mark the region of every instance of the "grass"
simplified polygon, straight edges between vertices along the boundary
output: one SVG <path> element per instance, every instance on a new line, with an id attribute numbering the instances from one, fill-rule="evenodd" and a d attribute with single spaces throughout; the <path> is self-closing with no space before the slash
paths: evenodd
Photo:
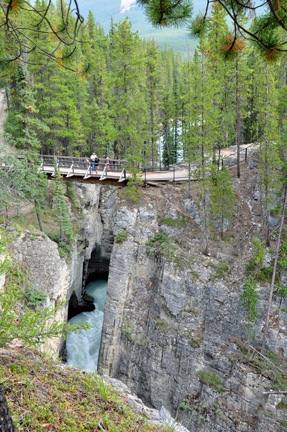
<path id="1" fill-rule="evenodd" d="M 128 237 L 128 233 L 126 231 L 122 231 L 124 232 L 117 233 L 115 237 L 115 242 L 117 243 L 121 243 L 127 241 Z"/>
<path id="2" fill-rule="evenodd" d="M 275 407 L 278 409 L 282 409 L 286 411 L 287 409 L 287 402 L 286 402 L 282 400 L 281 400 L 277 406 Z"/>
<path id="3" fill-rule="evenodd" d="M 215 269 L 215 272 L 210 279 L 211 280 L 213 281 L 217 279 L 225 279 L 226 277 L 230 272 L 229 266 L 226 263 L 222 262 L 217 265 L 215 265 L 212 263 L 209 264 L 211 267 Z"/>
<path id="4" fill-rule="evenodd" d="M 159 220 L 160 225 L 165 225 L 176 228 L 181 229 L 185 227 L 190 225 L 191 223 L 192 222 L 190 217 L 180 212 L 178 212 L 178 218 L 164 217 Z"/>
<path id="5" fill-rule="evenodd" d="M 244 363 L 248 365 L 254 372 L 263 376 L 270 381 L 270 388 L 280 390 L 286 390 L 287 386 L 287 372 L 285 372 L 287 369 L 287 361 L 286 357 L 276 353 L 270 350 L 266 349 L 263 355 L 269 360 L 276 366 L 280 368 L 284 373 L 283 373 L 268 362 L 264 358 L 258 354 L 251 352 L 251 354 L 248 354 L 248 347 L 242 340 L 235 338 L 230 338 L 231 341 L 235 343 L 239 347 L 241 351 L 241 355 L 239 356 L 239 360 Z M 256 348 L 260 351 L 260 347 Z"/>
<path id="6" fill-rule="evenodd" d="M 166 432 L 171 429 L 158 426 L 151 426 L 147 425 L 145 418 L 135 413 L 127 404 L 123 397 L 114 389 L 106 384 L 102 378 L 90 373 L 84 373 L 74 369 L 66 368 L 59 362 L 32 352 L 21 352 L 15 355 L 8 353 L 0 354 L 0 380 L 6 389 L 6 397 L 17 432 L 31 431 L 36 432 L 44 431 L 49 432 L 75 432 L 105 430 L 112 432 L 134 432 L 139 431 L 143 432 L 158 431 Z"/>
<path id="7" fill-rule="evenodd" d="M 214 372 L 207 370 L 201 370 L 197 372 L 197 374 L 201 383 L 209 386 L 214 388 L 215 390 L 219 392 L 223 392 L 226 390 L 221 384 L 221 380 L 219 376 Z"/>
<path id="8" fill-rule="evenodd" d="M 201 335 L 200 333 L 200 335 L 192 337 L 190 339 L 188 342 L 191 347 L 194 348 L 199 348 L 201 345 L 204 339 L 204 335 Z"/>
<path id="9" fill-rule="evenodd" d="M 165 320 L 161 319 L 158 319 L 156 322 L 156 328 L 162 333 L 167 334 L 169 330 L 169 328 L 168 324 Z"/>
<path id="10" fill-rule="evenodd" d="M 149 238 L 149 240 L 145 243 L 147 254 L 157 258 L 160 256 L 165 258 L 167 262 L 173 262 L 176 270 L 183 270 L 187 268 L 190 268 L 193 263 L 193 258 L 190 257 L 188 253 L 181 251 L 179 246 L 174 242 L 178 241 L 173 237 L 160 232 L 155 234 L 153 238 Z"/>

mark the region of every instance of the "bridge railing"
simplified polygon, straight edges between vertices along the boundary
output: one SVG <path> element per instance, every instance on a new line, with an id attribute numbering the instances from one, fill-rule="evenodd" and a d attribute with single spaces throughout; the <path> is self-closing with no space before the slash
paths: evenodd
<path id="1" fill-rule="evenodd" d="M 240 148 L 239 153 L 239 162 L 247 162 L 250 157 L 251 157 L 255 147 L 253 143 L 252 143 L 247 146 L 243 148 Z M 221 159 L 221 164 L 223 167 L 223 164 L 226 168 L 230 168 L 233 166 L 237 164 L 237 151 L 234 152 L 225 156 Z"/>
<path id="2" fill-rule="evenodd" d="M 54 159 L 55 157 L 59 168 L 65 168 L 70 169 L 73 165 L 73 169 L 82 169 L 86 170 L 91 164 L 90 158 L 80 157 L 57 156 L 49 155 L 43 155 L 42 160 L 43 166 L 48 167 L 54 167 Z M 121 172 L 122 170 L 127 164 L 126 160 L 110 159 L 109 163 L 109 167 L 110 171 L 116 171 Z M 98 166 L 100 170 L 104 169 L 106 163 L 106 159 L 99 159 Z"/>

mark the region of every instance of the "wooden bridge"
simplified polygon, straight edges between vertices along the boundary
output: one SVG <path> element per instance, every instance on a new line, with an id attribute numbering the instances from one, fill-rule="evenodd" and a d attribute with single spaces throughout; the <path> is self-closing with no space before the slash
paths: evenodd
<path id="1" fill-rule="evenodd" d="M 130 175 L 128 165 L 126 160 L 110 159 L 108 168 L 105 159 L 99 159 L 97 170 L 92 170 L 91 162 L 88 158 L 76 157 L 56 156 L 58 171 L 66 181 L 96 183 L 101 182 L 105 184 L 112 185 L 125 186 Z M 186 163 L 180 163 L 161 170 L 157 168 L 141 168 L 140 178 L 147 184 L 152 183 L 186 182 L 190 179 L 195 180 L 192 175 L 192 171 L 196 169 L 196 165 L 192 164 L 190 166 Z M 222 166 L 224 164 L 228 169 L 237 164 L 236 156 L 238 155 L 229 148 L 221 150 L 220 154 Z M 54 163 L 55 156 L 42 156 L 41 171 L 51 177 L 55 176 Z M 240 162 L 246 162 L 254 150 L 258 149 L 258 144 L 249 144 L 240 146 Z"/>
<path id="2" fill-rule="evenodd" d="M 128 177 L 126 173 L 127 165 L 127 160 L 118 160 L 110 159 L 109 168 L 107 165 L 105 159 L 99 159 L 98 165 L 93 169 L 91 162 L 88 158 L 59 156 L 48 156 L 44 155 L 42 158 L 41 169 L 40 167 L 41 172 L 46 173 L 49 177 L 53 177 L 55 175 L 54 160 L 56 158 L 57 165 L 59 174 L 64 177 L 65 180 L 69 181 L 94 183 L 102 181 L 107 184 L 116 184 L 124 186 L 126 184 Z"/>

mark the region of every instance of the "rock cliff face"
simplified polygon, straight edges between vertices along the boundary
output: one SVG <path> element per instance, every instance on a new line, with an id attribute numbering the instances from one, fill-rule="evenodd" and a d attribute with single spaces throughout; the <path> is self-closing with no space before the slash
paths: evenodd
<path id="1" fill-rule="evenodd" d="M 236 183 L 238 194 L 236 217 L 223 239 L 213 238 L 210 244 L 210 256 L 203 255 L 204 243 L 202 218 L 196 200 L 179 187 L 169 187 L 146 191 L 139 205 L 124 202 L 113 187 L 77 184 L 78 193 L 83 205 L 81 237 L 69 264 L 60 258 L 55 244 L 46 237 L 24 233 L 15 243 L 15 260 L 29 266 L 31 281 L 37 290 L 48 293 L 48 304 L 71 298 L 73 292 L 79 300 L 84 286 L 90 280 L 97 277 L 109 277 L 99 367 L 104 373 L 122 381 L 147 404 L 158 409 L 164 406 L 192 432 L 223 431 L 228 432 L 278 431 L 287 430 L 287 401 L 282 394 L 264 395 L 263 392 L 278 386 L 278 370 L 263 363 L 258 355 L 250 363 L 242 341 L 247 341 L 246 318 L 240 299 L 243 284 L 246 279 L 245 267 L 251 256 L 252 238 L 263 236 L 259 207 L 260 195 L 254 174 L 246 182 Z M 272 308 L 268 345 L 277 355 L 272 360 L 285 369 L 287 305 L 285 300 L 275 296 Z M 252 346 L 260 346 L 269 293 L 269 283 L 258 286 L 257 322 Z M 59 318 L 65 320 L 67 316 L 67 307 Z M 286 286 L 286 278 L 282 273 L 280 282 Z M 266 258 L 266 265 L 270 265 L 271 253 Z"/>
<path id="2" fill-rule="evenodd" d="M 22 271 L 28 268 L 29 279 L 36 291 L 47 295 L 45 305 L 55 305 L 69 298 L 70 291 L 78 286 L 81 286 L 81 272 L 79 271 L 81 267 L 81 263 L 77 261 L 76 255 L 73 255 L 71 265 L 67 265 L 64 259 L 61 259 L 58 252 L 57 244 L 44 235 L 35 236 L 26 231 L 13 242 L 13 259 L 14 263 L 19 264 Z M 58 352 L 59 344 L 58 340 L 54 339 L 46 342 L 44 348 L 47 351 Z M 58 313 L 56 318 L 61 321 L 67 321 L 67 307 L 63 307 Z"/>
<path id="3" fill-rule="evenodd" d="M 246 187 L 246 195 L 238 205 L 238 220 L 232 224 L 238 228 L 223 240 L 218 239 L 211 245 L 211 256 L 203 255 L 203 237 L 201 229 L 200 211 L 194 201 L 183 192 L 167 187 L 164 192 L 158 191 L 147 192 L 140 206 L 128 206 L 115 199 L 114 216 L 111 229 L 117 240 L 118 234 L 127 233 L 126 241 L 115 243 L 111 253 L 107 295 L 99 367 L 103 372 L 124 382 L 148 404 L 157 408 L 166 406 L 177 419 L 191 431 L 286 431 L 287 417 L 285 409 L 287 405 L 284 395 L 265 396 L 263 392 L 273 387 L 274 383 L 269 379 L 276 369 L 269 375 L 259 376 L 256 369 L 248 364 L 241 340 L 247 341 L 245 314 L 241 306 L 242 284 L 246 280 L 245 266 L 251 255 L 251 237 L 244 237 L 249 230 L 255 235 L 261 236 L 261 224 L 255 214 L 256 204 L 252 197 L 255 185 L 251 182 Z M 272 308 L 272 321 L 267 345 L 279 355 L 286 349 L 286 306 L 283 299 L 275 297 Z M 267 308 L 269 283 L 258 287 L 259 300 L 257 306 L 258 317 L 253 346 L 259 345 L 262 339 L 262 329 Z M 243 221 L 239 206 L 251 209 Z"/>
<path id="4" fill-rule="evenodd" d="M 65 305 L 59 311 L 56 317 L 61 322 L 67 321 L 69 301 L 72 297 L 76 309 L 86 308 L 82 299 L 83 289 L 87 280 L 96 272 L 108 273 L 108 264 L 107 255 L 112 247 L 113 239 L 108 228 L 111 215 L 104 222 L 101 217 L 100 205 L 101 195 L 104 203 L 113 192 L 109 189 L 88 185 L 76 184 L 77 194 L 80 198 L 83 209 L 80 224 L 82 226 L 78 243 L 75 243 L 73 254 L 67 262 L 59 256 L 57 244 L 49 239 L 46 235 L 24 232 L 13 242 L 13 256 L 14 264 L 18 263 L 22 270 L 28 269 L 28 277 L 34 289 L 47 295 L 45 305 L 58 305 L 61 301 L 66 301 Z M 62 342 L 54 339 L 46 342 L 44 349 L 57 355 L 62 347 Z"/>

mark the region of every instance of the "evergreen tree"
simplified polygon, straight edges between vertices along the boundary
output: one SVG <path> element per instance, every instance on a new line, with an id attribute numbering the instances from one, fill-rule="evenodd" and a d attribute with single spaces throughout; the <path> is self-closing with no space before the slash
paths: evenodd
<path id="1" fill-rule="evenodd" d="M 117 132 L 117 138 L 114 143 L 113 151 L 115 156 L 121 158 L 129 153 L 138 163 L 142 161 L 143 157 L 140 150 L 145 140 L 147 127 L 147 111 L 143 89 L 144 81 L 144 67 L 142 53 L 143 48 L 137 34 L 131 31 L 131 25 L 126 18 L 125 20 L 115 25 L 111 38 L 110 57 L 110 72 L 112 89 L 111 108 L 111 112 Z"/>
<path id="2" fill-rule="evenodd" d="M 28 80 L 28 74 L 21 62 L 16 65 L 15 78 L 12 93 L 12 102 L 8 110 L 8 116 L 5 127 L 6 138 L 18 148 L 24 150 L 26 150 L 33 153 L 39 151 L 41 144 L 37 136 L 37 131 L 47 131 L 50 129 L 41 121 L 37 117 L 38 110 L 36 106 L 36 102 L 34 96 L 35 93 L 31 84 Z"/>
<path id="3" fill-rule="evenodd" d="M 256 44 L 262 57 L 269 61 L 274 61 L 287 51 L 286 44 L 287 27 L 286 22 L 287 13 L 283 0 L 253 3 L 234 0 L 229 1 L 223 0 L 217 0 L 216 3 L 220 4 L 226 11 L 232 21 L 234 27 L 234 31 L 231 37 L 228 31 L 226 37 L 229 41 L 226 51 L 228 55 L 232 55 L 237 52 L 238 46 L 241 42 L 242 35 L 247 38 L 253 40 Z M 154 25 L 159 26 L 176 25 L 187 24 L 187 20 L 190 18 L 192 9 L 192 2 L 185 0 L 179 0 L 175 3 L 170 0 L 137 0 L 137 3 L 143 6 L 149 19 Z M 200 14 L 192 19 L 192 24 L 188 21 L 188 25 L 192 28 L 192 34 L 199 33 L 203 31 L 209 16 L 209 8 L 215 3 L 208 0 L 205 1 L 205 11 L 204 15 Z M 257 13 L 257 17 L 254 26 L 250 28 L 248 19 L 241 19 L 248 14 L 248 18 L 253 17 Z"/>
<path id="4" fill-rule="evenodd" d="M 246 316 L 247 322 L 246 326 L 248 335 L 248 355 L 250 351 L 249 345 L 250 347 L 251 340 L 254 335 L 254 326 L 256 322 L 256 318 L 259 316 L 256 310 L 256 307 L 258 299 L 258 295 L 256 289 L 256 284 L 252 276 L 249 276 L 248 280 L 244 283 L 243 288 L 243 292 L 240 298 L 241 300 L 243 309 L 246 311 Z"/>
<path id="5" fill-rule="evenodd" d="M 226 12 L 218 2 L 216 2 L 212 5 L 211 14 L 206 25 L 207 41 L 207 54 L 206 59 L 208 63 L 208 67 L 207 71 L 208 75 L 208 79 L 212 84 L 212 94 L 210 95 L 213 99 L 212 126 L 214 139 L 212 144 L 213 162 L 216 163 L 217 156 L 216 154 L 216 150 L 220 151 L 223 142 L 225 141 L 224 132 L 227 128 L 225 120 L 226 113 L 229 109 L 224 104 L 224 94 L 225 90 L 224 86 L 227 85 L 226 74 L 226 62 L 224 61 L 219 53 L 222 42 L 223 34 L 227 31 L 228 27 L 226 21 Z"/>
<path id="6" fill-rule="evenodd" d="M 232 188 L 232 180 L 226 168 L 224 167 L 219 171 L 217 165 L 211 165 L 211 172 L 209 192 L 210 196 L 211 216 L 213 220 L 212 223 L 214 226 L 219 218 L 220 222 L 220 228 L 221 237 L 223 237 L 224 223 L 226 220 L 231 221 L 233 217 L 233 213 L 235 200 L 235 195 Z"/>
<path id="7" fill-rule="evenodd" d="M 152 167 L 156 167 L 155 163 L 158 161 L 159 153 L 156 147 L 158 132 L 159 114 L 159 110 L 161 105 L 160 96 L 160 83 L 159 56 L 158 51 L 156 48 L 155 43 L 155 41 L 147 42 L 145 57 L 146 77 L 146 93 L 147 103 L 149 114 L 149 137 L 151 153 L 151 163 Z"/>
<path id="8" fill-rule="evenodd" d="M 270 229 L 269 222 L 270 210 L 274 202 L 274 196 L 280 184 L 279 180 L 280 172 L 278 169 L 280 166 L 280 162 L 277 145 L 279 140 L 278 131 L 278 123 L 276 114 L 277 96 L 277 92 L 274 73 L 272 73 L 273 66 L 262 63 L 260 68 L 257 72 L 257 78 L 258 82 L 256 98 L 257 122 L 256 121 L 257 139 L 261 141 L 259 153 L 260 182 L 262 193 L 262 197 L 263 221 L 266 234 L 266 245 L 270 246 Z"/>
<path id="9" fill-rule="evenodd" d="M 73 240 L 73 229 L 65 199 L 64 190 L 60 174 L 59 174 L 56 157 L 54 159 L 54 173 L 55 183 L 54 187 L 55 189 L 54 196 L 56 205 L 58 212 L 58 218 L 60 230 L 59 241 L 59 246 L 66 252 L 70 252 L 70 247 Z"/>
<path id="10" fill-rule="evenodd" d="M 1 193 L 0 206 L 2 210 L 19 205 L 26 200 L 34 204 L 34 208 L 37 215 L 40 230 L 44 232 L 41 219 L 41 213 L 46 206 L 46 200 L 48 192 L 47 181 L 46 175 L 39 174 L 39 161 L 29 153 L 25 153 L 24 158 L 19 160 L 14 157 L 9 157 L 2 160 L 8 168 L 7 170 L 0 170 L 0 189 Z"/>

